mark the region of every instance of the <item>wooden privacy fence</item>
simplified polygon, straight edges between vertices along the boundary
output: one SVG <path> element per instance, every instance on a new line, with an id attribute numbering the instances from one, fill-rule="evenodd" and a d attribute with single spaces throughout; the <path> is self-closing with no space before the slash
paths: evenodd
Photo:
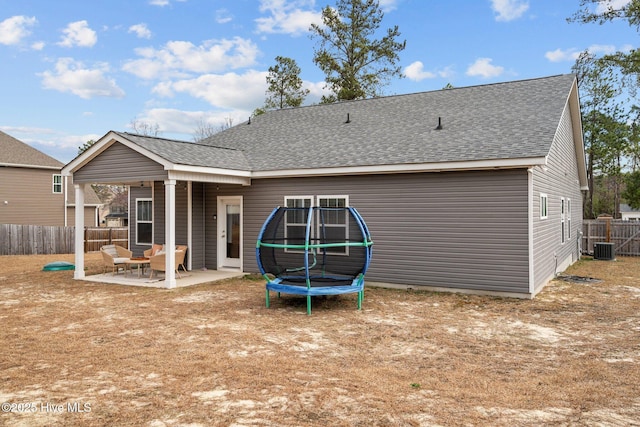
<path id="1" fill-rule="evenodd" d="M 75 247 L 75 227 L 46 226 L 30 225 L 0 224 L 0 255 L 62 254 L 74 253 Z M 128 249 L 128 227 L 111 228 L 99 227 L 84 227 L 85 252 L 99 251 L 101 246 L 107 244 L 117 244 Z"/>
<path id="2" fill-rule="evenodd" d="M 629 256 L 640 256 L 640 221 L 607 220 L 599 219 L 597 220 L 584 220 L 583 225 L 582 248 L 583 252 L 591 254 L 594 252 L 594 244 L 602 242 L 613 243 L 616 255 Z"/>
<path id="3" fill-rule="evenodd" d="M 85 252 L 95 252 L 99 251 L 101 246 L 108 244 L 115 244 L 128 249 L 128 227 L 111 227 L 107 228 L 103 227 L 85 227 Z"/>

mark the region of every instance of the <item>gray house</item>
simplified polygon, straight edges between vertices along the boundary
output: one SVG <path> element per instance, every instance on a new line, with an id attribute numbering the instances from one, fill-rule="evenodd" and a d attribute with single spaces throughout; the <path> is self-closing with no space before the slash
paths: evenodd
<path id="1" fill-rule="evenodd" d="M 577 82 L 573 74 L 552 77 L 272 111 L 196 143 L 143 136 L 111 131 L 64 168 L 64 173 L 73 176 L 78 200 L 84 186 L 95 182 L 131 185 L 130 246 L 138 255 L 152 243 L 188 244 L 188 268 L 229 269 L 256 272 L 255 242 L 262 223 L 275 206 L 354 205 L 366 220 L 374 241 L 374 255 L 367 276 L 367 283 L 533 298 L 551 278 L 578 259 L 582 213 L 582 197 L 587 185 Z M 167 257 L 165 286 L 176 286 L 171 256 Z M 76 264 L 84 264 L 82 250 L 77 251 Z M 75 268 L 76 278 L 84 278 L 84 268 Z"/>

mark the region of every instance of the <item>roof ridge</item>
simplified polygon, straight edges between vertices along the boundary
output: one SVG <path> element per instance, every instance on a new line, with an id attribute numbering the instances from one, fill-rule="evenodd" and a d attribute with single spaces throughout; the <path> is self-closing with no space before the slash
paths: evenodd
<path id="1" fill-rule="evenodd" d="M 170 138 L 166 138 L 162 137 L 138 134 L 127 132 L 121 132 L 113 131 L 122 135 L 126 135 L 145 138 L 150 139 L 162 140 L 171 142 L 187 144 L 201 146 L 211 148 L 217 148 L 230 150 L 237 151 L 244 151 L 236 148 L 225 147 L 212 145 L 204 143 L 197 141 L 189 141 Z"/>
<path id="2" fill-rule="evenodd" d="M 575 75 L 574 73 L 566 73 L 547 76 L 533 77 L 519 80 L 505 81 L 486 83 L 468 86 L 445 88 L 406 93 L 379 96 L 375 97 L 351 100 L 345 100 L 332 103 L 303 105 L 303 106 L 269 110 L 264 114 L 272 113 L 317 107 L 328 107 L 342 104 L 359 103 L 374 100 L 381 100 L 409 96 L 414 96 L 424 94 L 439 92 L 445 90 L 460 90 L 485 87 L 527 82 L 532 81 L 549 79 Z"/>

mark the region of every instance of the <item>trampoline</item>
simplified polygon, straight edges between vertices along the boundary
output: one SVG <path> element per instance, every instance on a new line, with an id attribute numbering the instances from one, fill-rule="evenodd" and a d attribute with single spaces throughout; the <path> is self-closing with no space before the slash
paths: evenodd
<path id="1" fill-rule="evenodd" d="M 311 296 L 358 293 L 357 308 L 361 309 L 364 292 L 364 277 L 371 259 L 373 243 L 365 222 L 354 207 L 277 207 L 271 213 L 262 226 L 256 245 L 256 260 L 261 273 L 266 280 L 266 306 L 270 307 L 270 292 L 303 295 L 307 298 L 307 314 L 311 314 Z"/>

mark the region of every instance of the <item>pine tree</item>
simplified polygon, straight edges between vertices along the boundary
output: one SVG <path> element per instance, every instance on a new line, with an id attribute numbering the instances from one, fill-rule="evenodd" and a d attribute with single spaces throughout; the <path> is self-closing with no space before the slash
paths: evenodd
<path id="1" fill-rule="evenodd" d="M 405 49 L 406 41 L 399 42 L 395 40 L 400 36 L 398 26 L 388 29 L 385 36 L 379 39 L 373 37 L 380 26 L 384 15 L 377 0 L 338 0 L 336 8 L 326 6 L 322 11 L 323 25 L 311 24 L 312 37 L 319 39 L 319 47 L 314 50 L 314 62 L 325 73 L 327 86 L 333 94 L 323 97 L 321 102 L 325 103 L 379 96 L 381 87 L 388 84 L 392 77 L 402 77 L 401 68 L 397 63 L 399 59 L 398 53 Z"/>

